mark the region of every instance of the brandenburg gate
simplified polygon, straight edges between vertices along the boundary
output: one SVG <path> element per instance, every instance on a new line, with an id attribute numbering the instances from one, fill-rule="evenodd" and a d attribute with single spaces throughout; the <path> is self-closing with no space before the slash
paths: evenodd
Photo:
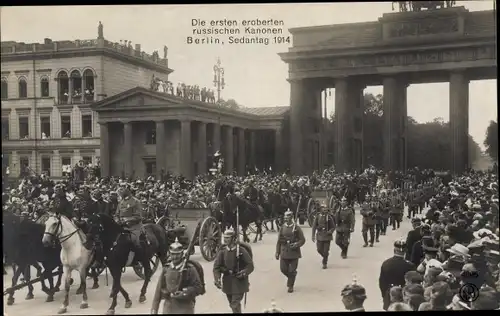
<path id="1" fill-rule="evenodd" d="M 496 27 L 494 10 L 470 12 L 462 6 L 416 12 L 401 12 L 384 14 L 378 21 L 290 29 L 293 39 L 293 47 L 279 56 L 289 65 L 289 80 L 291 87 L 290 141 L 290 165 L 292 174 L 304 174 L 321 168 L 326 155 L 316 154 L 323 145 L 322 139 L 324 131 L 314 126 L 321 126 L 321 92 L 327 88 L 335 88 L 335 112 L 336 122 L 335 145 L 335 166 L 338 171 L 357 170 L 363 168 L 363 90 L 370 85 L 383 85 L 384 147 L 384 169 L 389 170 L 407 170 L 407 87 L 413 83 L 449 82 L 450 108 L 450 137 L 452 152 L 452 171 L 458 173 L 469 167 L 468 146 L 469 80 L 496 79 L 497 62 L 496 55 Z"/>

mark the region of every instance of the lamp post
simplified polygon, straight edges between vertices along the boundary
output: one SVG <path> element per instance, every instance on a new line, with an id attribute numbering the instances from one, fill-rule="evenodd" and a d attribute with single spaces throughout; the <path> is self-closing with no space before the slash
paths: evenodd
<path id="1" fill-rule="evenodd" d="M 224 69 L 221 65 L 221 62 L 219 57 L 217 60 L 217 64 L 213 66 L 214 74 L 214 82 L 213 80 L 214 85 L 217 89 L 217 102 L 219 103 L 221 99 L 220 95 L 225 86 L 224 75 Z"/>

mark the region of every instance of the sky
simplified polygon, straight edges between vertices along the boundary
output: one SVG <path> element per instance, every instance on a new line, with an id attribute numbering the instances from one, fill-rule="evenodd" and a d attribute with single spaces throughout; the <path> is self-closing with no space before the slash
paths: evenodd
<path id="1" fill-rule="evenodd" d="M 288 28 L 310 26 L 375 21 L 385 13 L 391 12 L 391 2 L 371 2 L 366 3 L 251 4 L 195 5 L 151 5 L 139 6 L 5 7 L 0 8 L 1 26 L 1 41 L 42 42 L 45 37 L 55 40 L 95 39 L 97 35 L 97 26 L 100 20 L 104 27 L 104 38 L 114 42 L 125 40 L 131 41 L 132 45 L 141 44 L 143 50 L 150 54 L 156 49 L 163 58 L 163 46 L 168 46 L 169 67 L 175 70 L 168 79 L 174 83 L 180 82 L 213 88 L 213 67 L 219 56 L 224 69 L 226 86 L 222 93 L 223 99 L 234 99 L 240 104 L 250 107 L 289 106 L 290 88 L 287 81 L 288 67 L 276 53 L 286 52 L 292 43 L 262 45 L 254 44 L 223 45 L 219 44 L 187 44 L 187 37 L 191 35 L 193 18 L 207 21 L 228 19 L 238 21 L 260 19 L 275 19 L 284 21 L 284 37 L 289 36 Z M 449 83 L 411 85 L 408 89 L 408 114 L 420 122 L 427 122 L 439 117 L 449 121 Z M 469 113 L 469 132 L 482 148 L 486 129 L 490 120 L 497 120 L 497 88 L 496 79 L 470 82 Z M 464 6 L 471 11 L 493 9 L 493 0 L 479 1 L 457 1 L 457 6 Z M 334 89 L 327 103 L 328 114 L 334 109 Z M 365 93 L 382 93 L 382 86 L 366 88 Z"/>

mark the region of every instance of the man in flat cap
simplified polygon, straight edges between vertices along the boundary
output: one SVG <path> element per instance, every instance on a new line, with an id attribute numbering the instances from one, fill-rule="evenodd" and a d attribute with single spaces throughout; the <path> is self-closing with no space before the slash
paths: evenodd
<path id="1" fill-rule="evenodd" d="M 228 229 L 223 233 L 224 245 L 217 254 L 214 263 L 213 270 L 215 286 L 220 289 L 226 294 L 229 304 L 233 313 L 242 313 L 241 302 L 246 294 L 249 290 L 249 276 L 254 270 L 254 265 L 249 246 L 245 244 L 240 244 L 237 240 L 238 237 L 232 229 Z"/>
<path id="2" fill-rule="evenodd" d="M 280 270 L 287 278 L 287 282 L 288 292 L 291 293 L 294 291 L 294 286 L 296 278 L 299 258 L 301 258 L 301 252 L 300 248 L 305 244 L 305 238 L 302 229 L 297 225 L 292 212 L 289 210 L 284 213 L 284 222 L 280 229 L 276 246 L 276 255 L 275 253 L 276 260 L 280 260 Z"/>
<path id="3" fill-rule="evenodd" d="M 365 288 L 361 284 L 360 286 L 355 279 L 352 284 L 346 285 L 342 291 L 341 290 L 342 301 L 345 307 L 348 311 L 355 312 L 365 312 L 363 304 L 367 297 Z"/>

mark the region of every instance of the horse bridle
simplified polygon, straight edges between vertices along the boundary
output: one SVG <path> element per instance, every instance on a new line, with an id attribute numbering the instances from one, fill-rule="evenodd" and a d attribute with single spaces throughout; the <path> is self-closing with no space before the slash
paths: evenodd
<path id="1" fill-rule="evenodd" d="M 45 230 L 44 235 L 46 234 L 52 237 L 56 237 L 58 238 L 60 243 L 62 243 L 69 239 L 70 238 L 80 230 L 80 228 L 77 228 L 76 230 L 69 234 L 65 236 L 60 236 L 60 235 L 62 232 L 62 224 L 60 216 L 55 215 L 51 215 L 51 217 L 56 217 L 58 221 L 57 224 L 54 234 L 46 231 Z"/>

